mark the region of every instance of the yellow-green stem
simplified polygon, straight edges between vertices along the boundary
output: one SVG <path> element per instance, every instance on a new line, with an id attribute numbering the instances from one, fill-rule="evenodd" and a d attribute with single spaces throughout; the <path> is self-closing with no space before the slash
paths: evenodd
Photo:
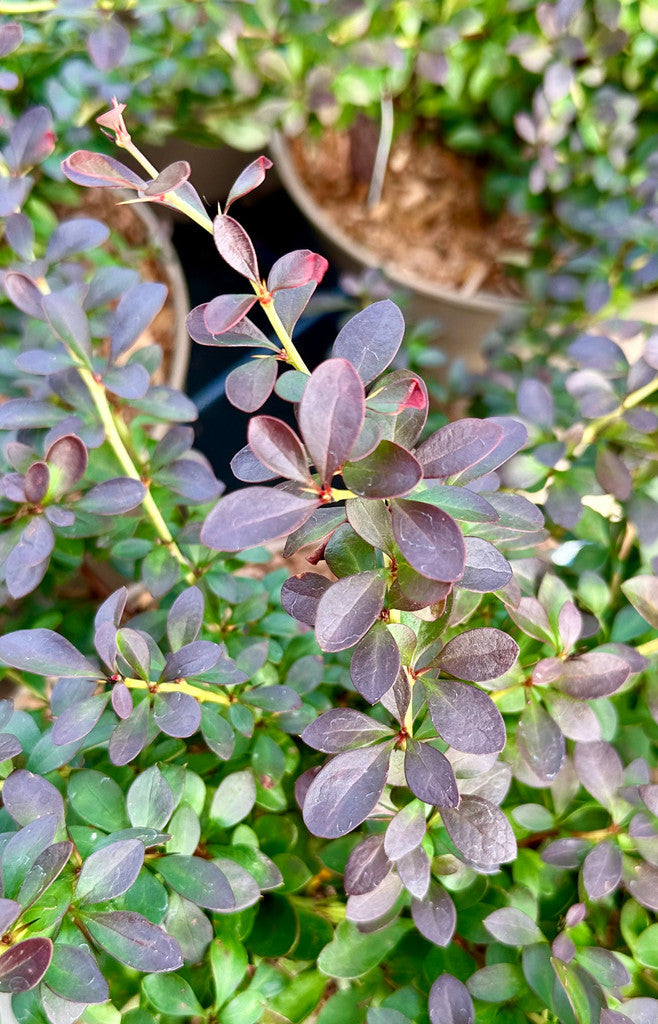
<path id="1" fill-rule="evenodd" d="M 156 692 L 160 694 L 164 693 L 179 692 L 188 694 L 200 702 L 206 702 L 229 706 L 230 701 L 227 695 L 207 690 L 202 687 L 191 684 L 184 680 L 178 682 L 148 683 L 141 679 L 133 678 L 124 678 L 125 685 L 131 689 L 152 691 L 154 687 Z"/>
<path id="2" fill-rule="evenodd" d="M 514 692 L 524 685 L 521 683 L 516 683 L 502 689 L 495 691 L 490 691 L 489 695 L 494 702 L 496 702 L 502 699 L 511 693 Z"/>
<path id="3" fill-rule="evenodd" d="M 588 447 L 594 443 L 604 429 L 611 423 L 620 418 L 628 410 L 638 405 L 658 389 L 658 376 L 647 384 L 628 395 L 617 408 L 609 413 L 594 420 L 586 427 L 580 440 L 574 447 L 570 454 L 574 457 L 581 455 Z"/>
<path id="4" fill-rule="evenodd" d="M 141 476 L 122 440 L 103 386 L 95 380 L 93 373 L 86 367 L 78 365 L 78 370 L 88 389 L 97 410 L 105 431 L 106 438 L 126 475 L 143 483 Z M 182 567 L 189 570 L 185 579 L 192 584 L 197 581 L 189 563 L 176 544 L 162 515 L 147 485 L 142 504 L 159 538 Z"/>
<path id="5" fill-rule="evenodd" d="M 271 298 L 266 302 L 260 302 L 262 307 L 270 322 L 286 353 L 288 361 L 293 368 L 310 376 L 310 372 L 277 313 Z M 211 234 L 213 233 L 213 225 L 208 215 L 202 215 L 192 206 L 174 192 L 166 193 L 167 202 Z M 116 143 L 126 149 L 150 176 L 154 179 L 158 176 L 158 171 L 130 140 Z M 261 297 L 262 291 L 258 282 L 251 281 L 252 286 L 257 295 Z"/>
<path id="6" fill-rule="evenodd" d="M 650 657 L 658 654 L 658 638 L 654 638 L 638 646 L 637 649 L 638 653 L 645 657 Z"/>

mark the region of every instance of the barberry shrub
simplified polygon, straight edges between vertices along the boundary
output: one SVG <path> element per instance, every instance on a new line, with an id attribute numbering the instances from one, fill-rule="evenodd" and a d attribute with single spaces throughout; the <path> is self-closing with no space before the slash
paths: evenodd
<path id="1" fill-rule="evenodd" d="M 651 968 L 656 966 L 656 889 L 655 696 L 643 673 L 654 646 L 613 643 L 550 562 L 555 539 L 533 497 L 504 484 L 506 468 L 529 444 L 526 426 L 508 413 L 447 423 L 426 437 L 427 389 L 418 374 L 388 369 L 403 340 L 404 321 L 392 301 L 374 303 L 342 327 L 329 358 L 310 374 L 293 342 L 294 328 L 327 267 L 321 256 L 304 250 L 283 256 L 263 280 L 252 241 L 227 209 L 261 182 L 270 162 L 262 157 L 244 170 L 215 219 L 209 218 L 181 163 L 157 173 L 134 147 L 117 104 L 100 121 L 145 170 L 145 178 L 112 158 L 77 151 L 62 166 L 79 185 L 130 188 L 135 201 L 157 201 L 186 212 L 212 233 L 219 253 L 248 283 L 250 292 L 219 297 L 189 313 L 189 332 L 200 344 L 248 347 L 252 357 L 230 376 L 226 392 L 238 407 L 255 414 L 272 391 L 294 406 L 298 430 L 272 416 L 254 415 L 232 470 L 246 486 L 223 496 L 208 467 L 193 455 L 188 400 L 150 384 L 150 362 L 132 348 L 148 315 L 147 293 L 119 285 L 101 297 L 119 304 L 104 317 L 88 316 L 96 277 L 68 277 L 41 257 L 5 274 L 5 292 L 26 316 L 10 383 L 17 395 L 0 409 L 12 465 L 4 491 L 15 531 L 7 545 L 7 593 L 18 605 L 64 561 L 72 536 L 86 551 L 108 551 L 131 583 L 141 578 L 149 598 L 138 611 L 133 588 L 118 587 L 79 626 L 49 620 L 37 592 L 21 624 L 0 636 L 0 658 L 13 677 L 34 683 L 49 703 L 40 713 L 0 705 L 3 799 L 0 985 L 20 1022 L 151 1024 L 179 1017 L 209 1021 L 423 1022 L 558 1021 L 568 1024 L 646 1023 L 656 1012 Z M 239 567 L 279 540 L 287 557 L 305 548 L 314 571 L 244 576 Z M 658 601 L 645 577 L 624 586 L 639 612 L 655 624 Z M 276 342 L 246 315 L 257 305 L 272 326 Z M 156 441 L 152 425 L 180 419 Z M 19 587 L 17 566 L 37 567 Z"/>

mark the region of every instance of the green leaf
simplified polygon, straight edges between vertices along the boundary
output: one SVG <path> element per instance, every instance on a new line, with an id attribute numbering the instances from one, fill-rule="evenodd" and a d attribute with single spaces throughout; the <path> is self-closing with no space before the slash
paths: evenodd
<path id="1" fill-rule="evenodd" d="M 264 997 L 256 991 L 250 990 L 237 995 L 224 1009 L 221 1018 L 222 1024 L 254 1024 L 261 1019 L 263 1009 Z"/>
<path id="2" fill-rule="evenodd" d="M 414 926 L 410 920 L 401 920 L 380 931 L 369 934 L 361 934 L 351 922 L 343 921 L 338 925 L 332 942 L 324 948 L 318 960 L 318 967 L 324 973 L 332 977 L 348 979 L 357 978 L 366 974 L 394 949 L 401 939 Z"/>
<path id="3" fill-rule="evenodd" d="M 86 822 L 109 833 L 129 827 L 130 823 L 127 817 L 123 792 L 114 780 L 98 771 L 82 770 L 72 774 L 69 781 L 68 792 L 69 802 L 77 814 Z"/>
<path id="4" fill-rule="evenodd" d="M 93 957 L 83 948 L 58 942 L 54 945 L 52 960 L 44 978 L 45 983 L 58 995 L 70 1001 L 84 1003 L 103 1003 L 110 997 L 107 983 Z"/>
<path id="5" fill-rule="evenodd" d="M 658 970 L 658 924 L 654 924 L 645 930 L 638 938 L 633 951 L 636 959 L 645 966 L 653 969 Z"/>
<path id="6" fill-rule="evenodd" d="M 218 1009 L 223 1006 L 240 984 L 245 974 L 248 964 L 248 953 L 240 941 L 228 932 L 224 935 L 213 940 L 210 947 L 210 963 L 215 989 L 215 1008 Z"/>
<path id="7" fill-rule="evenodd" d="M 261 902 L 255 924 L 250 935 L 249 942 L 251 951 L 258 956 L 265 958 L 272 958 L 286 955 L 292 948 L 297 938 L 298 926 L 296 915 L 289 901 L 285 897 L 267 896 Z"/>
<path id="8" fill-rule="evenodd" d="M 304 1021 L 317 1005 L 323 995 L 327 982 L 326 976 L 321 975 L 318 971 L 310 971 L 298 975 L 287 988 L 273 999 L 270 1005 L 274 1012 L 278 1013 L 294 1024 L 299 1024 Z"/>
<path id="9" fill-rule="evenodd" d="M 235 905 L 235 899 L 227 878 L 219 868 L 210 862 L 197 857 L 178 855 L 173 855 L 158 859 L 157 869 L 166 881 L 176 892 L 197 905 L 211 910 L 230 911 Z"/>
<path id="10" fill-rule="evenodd" d="M 142 980 L 142 988 L 148 999 L 157 1010 L 170 1016 L 183 1017 L 203 1015 L 204 1011 L 189 984 L 181 976 L 175 974 L 149 974 Z"/>
<path id="11" fill-rule="evenodd" d="M 495 1003 L 505 1002 L 520 994 L 524 988 L 523 974 L 520 967 L 514 964 L 506 963 L 495 963 L 487 966 L 475 972 L 467 982 L 467 988 L 472 996 L 483 1001 Z"/>
<path id="12" fill-rule="evenodd" d="M 236 824 L 249 814 L 254 804 L 256 797 L 256 786 L 252 771 L 244 770 L 230 775 L 222 780 L 215 793 L 212 801 L 209 814 L 211 819 L 222 828 L 229 828 Z"/>

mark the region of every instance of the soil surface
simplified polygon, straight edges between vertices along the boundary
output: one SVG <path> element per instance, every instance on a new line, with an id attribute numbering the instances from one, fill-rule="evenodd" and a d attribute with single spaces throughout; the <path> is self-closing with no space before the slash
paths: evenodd
<path id="1" fill-rule="evenodd" d="M 504 261 L 510 254 L 524 251 L 527 222 L 506 212 L 495 219 L 483 210 L 480 199 L 484 171 L 473 160 L 451 152 L 434 140 L 421 140 L 407 134 L 393 142 L 381 199 L 371 210 L 367 205 L 368 184 L 354 177 L 354 147 L 348 134 L 326 130 L 320 139 L 298 138 L 289 143 L 299 176 L 322 208 L 334 216 L 343 231 L 375 253 L 385 262 L 392 260 L 408 271 L 434 283 L 470 295 L 482 290 L 508 296 L 522 295 L 518 282 L 505 274 Z"/>

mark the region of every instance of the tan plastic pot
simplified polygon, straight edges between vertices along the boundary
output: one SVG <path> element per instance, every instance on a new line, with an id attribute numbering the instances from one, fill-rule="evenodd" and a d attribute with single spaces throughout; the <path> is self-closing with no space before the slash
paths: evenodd
<path id="1" fill-rule="evenodd" d="M 414 320 L 429 318 L 437 319 L 442 325 L 436 344 L 451 358 L 462 358 L 470 370 L 481 369 L 484 365 L 480 347 L 485 336 L 499 324 L 504 316 L 513 314 L 522 308 L 522 303 L 483 291 L 469 297 L 418 277 L 394 262 L 384 260 L 374 252 L 348 236 L 334 219 L 321 208 L 298 175 L 285 137 L 275 134 L 270 145 L 274 166 L 282 183 L 302 212 L 326 243 L 326 252 L 334 266 L 341 270 L 355 271 L 370 268 L 380 269 L 393 286 L 410 290 L 409 317 Z"/>

